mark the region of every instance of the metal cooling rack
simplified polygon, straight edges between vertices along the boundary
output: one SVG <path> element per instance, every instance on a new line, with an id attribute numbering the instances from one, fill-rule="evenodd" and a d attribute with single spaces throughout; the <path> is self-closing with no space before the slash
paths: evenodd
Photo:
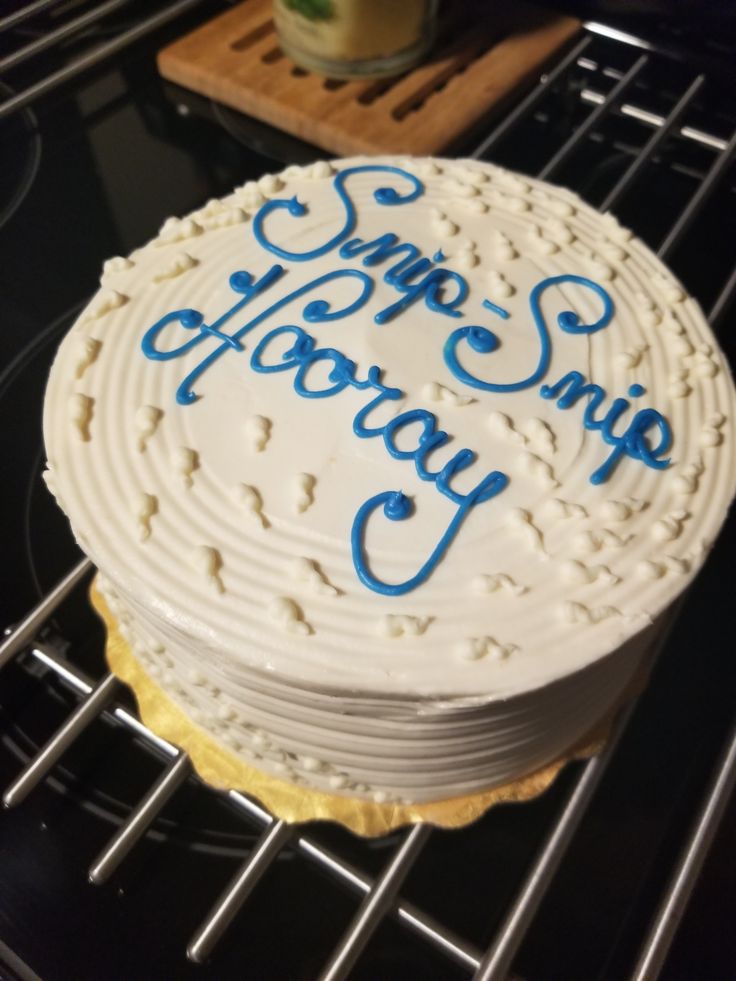
<path id="1" fill-rule="evenodd" d="M 487 949 L 483 951 L 399 896 L 404 880 L 434 831 L 419 825 L 404 833 L 382 872 L 374 879 L 317 842 L 301 826 L 288 826 L 243 794 L 230 792 L 226 795 L 262 835 L 213 906 L 189 944 L 187 955 L 193 962 L 203 962 L 282 849 L 289 848 L 326 871 L 362 899 L 356 914 L 320 975 L 324 981 L 345 978 L 385 917 L 390 917 L 479 981 L 501 981 L 509 976 L 514 958 L 613 755 L 633 708 L 622 716 L 604 752 L 585 763 Z M 550 95 L 576 102 L 575 111 L 588 111 L 547 155 L 537 174 L 555 180 L 612 120 L 627 118 L 642 128 L 642 144 L 624 147 L 628 159 L 612 188 L 596 204 L 605 209 L 617 209 L 665 147 L 690 143 L 706 149 L 711 155 L 695 192 L 669 224 L 656 251 L 669 260 L 702 215 L 713 193 L 725 186 L 736 149 L 736 135 L 709 132 L 687 120 L 705 86 L 713 83 L 705 74 L 690 75 L 666 111 L 654 105 L 650 73 L 665 56 L 646 42 L 590 22 L 578 42 L 532 89 L 476 149 L 474 155 L 487 160 L 528 121 L 543 116 Z M 0 647 L 0 670 L 18 655 L 31 658 L 61 680 L 79 696 L 79 706 L 4 793 L 4 806 L 15 807 L 48 775 L 61 756 L 98 716 L 107 711 L 166 760 L 162 774 L 90 867 L 89 878 L 94 885 L 106 881 L 186 780 L 195 779 L 187 756 L 146 729 L 135 716 L 115 703 L 122 686 L 110 673 L 94 683 L 51 647 L 36 640 L 40 630 L 57 608 L 90 574 L 93 566 L 85 558 L 7 635 Z M 631 971 L 634 981 L 654 981 L 660 973 L 689 898 L 736 781 L 736 728 L 734 724 L 714 769 L 712 778 Z M 181 0 L 1 104 L 0 116 L 24 105 L 154 29 L 195 4 L 198 0 Z M 708 313 L 717 330 L 736 293 L 736 268 L 730 269 L 718 283 Z M 0 31 L 54 4 L 54 0 L 39 0 L 17 14 L 0 19 Z M 615 47 L 615 68 L 606 59 Z M 113 7 L 110 2 L 97 7 L 98 13 Z"/>
<path id="2" fill-rule="evenodd" d="M 133 5 L 132 0 L 108 0 L 92 3 L 81 13 L 77 13 L 79 5 L 62 0 L 35 0 L 0 18 L 0 35 L 16 34 L 27 26 L 34 28 L 44 16 L 53 18 L 53 22 L 34 30 L 32 39 L 13 46 L 9 53 L 0 56 L 0 78 L 24 66 L 30 69 L 30 76 L 19 89 L 0 102 L 0 119 L 29 105 L 87 71 L 108 61 L 115 55 L 198 6 L 205 0 L 177 0 L 161 4 L 149 3 L 145 11 L 138 10 L 125 25 L 107 27 L 109 18 Z M 48 72 L 45 65 L 40 73 L 35 67 L 39 56 L 50 51 L 62 57 L 62 63 L 56 70 Z M 66 61 L 65 50 L 69 43 L 79 48 Z M 112 35 L 98 44 L 95 39 L 101 30 Z"/>

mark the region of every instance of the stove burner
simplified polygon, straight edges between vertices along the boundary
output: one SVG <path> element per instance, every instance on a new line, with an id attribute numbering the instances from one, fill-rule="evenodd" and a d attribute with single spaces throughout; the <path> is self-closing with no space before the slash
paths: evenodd
<path id="1" fill-rule="evenodd" d="M 3 178 L 0 187 L 0 230 L 7 224 L 23 203 L 34 182 L 40 167 L 42 148 L 42 137 L 39 131 L 37 117 L 31 109 L 26 108 L 3 123 L 0 141 L 6 149 L 21 146 L 23 152 L 3 153 Z M 13 89 L 0 81 L 0 92 L 5 98 L 14 95 Z"/>
<path id="2" fill-rule="evenodd" d="M 231 137 L 251 152 L 255 151 L 283 166 L 290 164 L 305 164 L 314 162 L 320 155 L 319 150 L 284 132 L 276 130 L 254 118 L 242 114 L 222 104 L 209 100 L 209 107 L 212 117 L 227 133 Z M 179 110 L 186 109 L 186 103 L 180 103 Z"/>

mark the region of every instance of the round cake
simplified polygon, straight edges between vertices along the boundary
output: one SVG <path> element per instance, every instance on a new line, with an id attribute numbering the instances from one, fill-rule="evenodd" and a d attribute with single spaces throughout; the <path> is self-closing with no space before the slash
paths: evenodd
<path id="1" fill-rule="evenodd" d="M 600 215 L 570 192 L 480 162 L 385 157 L 322 162 L 250 182 L 182 219 L 169 219 L 146 247 L 104 263 L 101 288 L 64 339 L 50 375 L 44 418 L 48 483 L 100 574 L 100 588 L 144 669 L 193 722 L 256 768 L 308 787 L 375 801 L 424 802 L 471 794 L 527 774 L 560 757 L 623 697 L 645 662 L 663 613 L 699 569 L 723 522 L 736 485 L 733 425 L 736 398 L 729 369 L 697 304 L 655 256 L 611 215 Z"/>

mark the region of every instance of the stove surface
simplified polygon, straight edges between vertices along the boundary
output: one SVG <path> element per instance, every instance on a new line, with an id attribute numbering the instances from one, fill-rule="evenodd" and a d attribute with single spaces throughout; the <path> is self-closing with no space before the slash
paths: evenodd
<path id="1" fill-rule="evenodd" d="M 186 18 L 35 105 L 0 121 L 0 311 L 0 491 L 3 514 L 0 625 L 11 626 L 80 558 L 66 522 L 42 483 L 41 407 L 46 375 L 57 344 L 96 284 L 103 258 L 126 253 L 156 233 L 161 223 L 272 169 L 321 157 L 320 151 L 168 85 L 154 72 L 153 51 L 190 24 Z M 359 901 L 291 848 L 284 849 L 207 964 L 196 967 L 183 954 L 191 935 L 261 833 L 228 803 L 193 780 L 180 790 L 108 885 L 96 889 L 86 881 L 89 865 L 162 771 L 162 759 L 105 715 L 73 746 L 47 780 L 20 807 L 0 814 L 0 977 L 54 981 L 158 981 L 162 979 L 315 978 L 352 917 Z M 731 722 L 736 688 L 731 623 L 734 516 L 690 595 L 647 690 L 519 953 L 514 970 L 527 981 L 615 981 L 628 975 Z M 462 833 L 433 833 L 401 894 L 480 948 L 486 946 L 573 784 L 579 768 L 573 766 L 536 802 L 498 807 Z M 734 979 L 736 937 L 730 927 L 736 896 L 736 809 L 732 804 L 662 975 L 669 981 Z M 27 658 L 10 663 L 0 674 L 0 786 L 5 787 L 78 703 L 68 687 Z M 542 103 L 515 138 L 495 146 L 487 158 L 534 174 L 591 109 L 580 96 L 606 84 L 604 69 L 625 71 L 637 53 L 603 40 L 554 104 Z M 618 210 L 620 218 L 655 246 L 671 223 L 671 211 L 697 189 L 713 153 L 694 139 L 662 154 Z M 736 246 L 723 229 L 736 227 L 736 196 L 731 172 L 724 194 L 713 200 L 673 258 L 673 268 L 708 307 L 736 261 Z M 470 975 L 387 918 L 350 976 L 359 979 L 454 979 Z M 592 138 L 558 178 L 599 205 L 643 139 L 623 114 Z M 101 629 L 79 589 L 46 627 L 44 639 L 93 678 L 101 676 Z M 372 876 L 380 873 L 401 836 L 365 843 L 329 825 L 316 825 L 308 833 Z M 644 96 L 665 108 L 692 72 L 684 62 L 669 62 L 647 79 Z M 695 108 L 703 130 L 727 142 L 736 124 L 732 107 L 706 93 Z M 721 340 L 734 356 L 734 330 Z"/>

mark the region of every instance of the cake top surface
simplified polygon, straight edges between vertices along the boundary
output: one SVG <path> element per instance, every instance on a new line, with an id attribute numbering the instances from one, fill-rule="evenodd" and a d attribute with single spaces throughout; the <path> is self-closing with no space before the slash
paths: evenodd
<path id="1" fill-rule="evenodd" d="M 106 262 L 101 286 L 62 344 L 48 383 L 44 423 L 50 483 L 82 546 L 113 584 L 172 640 L 194 639 L 204 655 L 225 648 L 247 665 L 303 685 L 395 697 L 495 698 L 544 685 L 612 651 L 646 627 L 696 573 L 721 526 L 736 483 L 733 430 L 735 395 L 729 369 L 698 306 L 655 256 L 609 215 L 600 215 L 570 192 L 475 161 L 363 158 L 298 167 L 249 183 L 183 219 L 167 220 L 157 238 L 130 256 Z"/>

